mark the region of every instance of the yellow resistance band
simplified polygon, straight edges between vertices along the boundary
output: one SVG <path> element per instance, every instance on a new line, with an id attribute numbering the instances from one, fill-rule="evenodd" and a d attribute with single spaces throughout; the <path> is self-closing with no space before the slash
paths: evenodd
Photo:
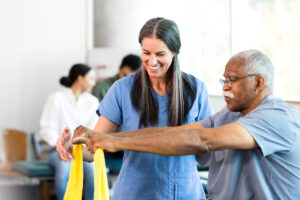
<path id="1" fill-rule="evenodd" d="M 97 149 L 94 155 L 95 174 L 94 183 L 95 190 L 94 193 L 94 200 L 109 200 L 109 193 L 107 177 L 105 161 L 104 153 L 102 149 Z"/>
<path id="2" fill-rule="evenodd" d="M 73 151 L 72 153 L 74 160 L 71 161 L 71 168 L 67 188 L 65 193 L 64 200 L 82 200 L 83 176 L 83 167 L 82 148 L 82 144 L 78 145 L 74 145 Z M 94 155 L 94 167 L 95 171 L 94 175 L 94 189 L 95 187 L 94 196 L 94 200 L 109 200 L 109 193 L 105 162 L 104 153 L 102 149 L 97 149 Z"/>
<path id="3" fill-rule="evenodd" d="M 83 165 L 82 148 L 82 144 L 78 144 L 80 145 L 74 145 L 72 155 L 74 159 L 71 162 L 71 167 L 70 171 L 69 178 L 66 191 L 64 196 L 64 200 L 82 200 L 83 179 Z"/>

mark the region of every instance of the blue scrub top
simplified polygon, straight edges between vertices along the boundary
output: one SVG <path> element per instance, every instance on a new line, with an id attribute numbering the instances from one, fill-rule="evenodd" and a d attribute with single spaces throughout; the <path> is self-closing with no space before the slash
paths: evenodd
<path id="1" fill-rule="evenodd" d="M 144 153 L 129 151 L 124 151 L 123 163 L 116 185 L 114 189 L 113 200 L 135 200 L 139 199 L 148 200 L 168 200 L 175 199 L 179 200 L 200 199 L 205 199 L 205 195 L 197 172 L 195 155 L 181 156 L 164 156 L 148 153 Z M 97 113 L 105 117 L 115 123 L 121 126 L 123 131 L 131 131 L 139 129 L 140 112 L 136 111 L 131 102 L 130 93 L 136 74 L 132 74 L 114 83 L 100 104 Z M 192 107 L 188 115 L 186 124 L 201 120 L 211 115 L 211 107 L 208 98 L 208 94 L 204 83 L 197 79 L 196 80 L 197 95 Z M 157 98 L 159 111 L 158 118 L 158 123 L 155 127 L 164 127 L 168 126 L 168 106 L 169 94 L 161 96 L 153 91 Z"/>

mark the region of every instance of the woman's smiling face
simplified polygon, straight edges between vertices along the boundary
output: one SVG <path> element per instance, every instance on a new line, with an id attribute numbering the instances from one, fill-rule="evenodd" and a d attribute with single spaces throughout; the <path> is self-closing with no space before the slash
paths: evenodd
<path id="1" fill-rule="evenodd" d="M 165 43 L 161 40 L 154 37 L 148 38 L 150 37 L 146 37 L 142 40 L 141 44 L 142 48 L 142 56 L 141 56 L 143 64 L 150 78 L 150 79 L 157 78 L 164 78 L 172 62 L 174 55 Z"/>

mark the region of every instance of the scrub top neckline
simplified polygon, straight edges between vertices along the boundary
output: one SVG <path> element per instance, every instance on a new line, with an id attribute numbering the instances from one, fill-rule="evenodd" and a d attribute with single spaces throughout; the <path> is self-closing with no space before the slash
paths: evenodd
<path id="1" fill-rule="evenodd" d="M 168 96 L 169 93 L 167 92 L 163 95 L 158 94 L 153 88 L 151 88 L 152 92 L 159 98 L 164 98 L 162 97 Z"/>
<path id="2" fill-rule="evenodd" d="M 168 95 L 168 93 L 166 93 L 163 95 L 159 95 L 159 94 L 155 92 L 158 97 L 161 98 L 162 98 Z"/>

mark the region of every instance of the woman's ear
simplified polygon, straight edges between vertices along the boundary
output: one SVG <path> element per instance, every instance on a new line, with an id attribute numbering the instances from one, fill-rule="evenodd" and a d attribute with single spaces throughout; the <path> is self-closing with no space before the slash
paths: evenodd
<path id="1" fill-rule="evenodd" d="M 77 78 L 78 81 L 81 81 L 83 78 L 82 74 L 81 76 L 80 74 Z"/>

